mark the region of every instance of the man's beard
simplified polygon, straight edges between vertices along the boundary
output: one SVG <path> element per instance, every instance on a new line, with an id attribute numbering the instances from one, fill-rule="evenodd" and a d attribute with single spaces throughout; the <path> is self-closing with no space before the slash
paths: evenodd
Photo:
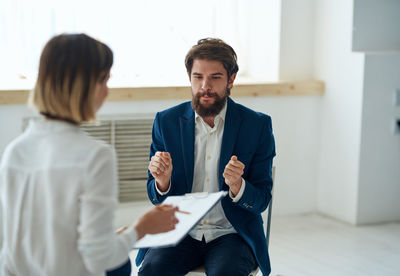
<path id="1" fill-rule="evenodd" d="M 210 117 L 218 115 L 224 106 L 225 103 L 227 98 L 230 94 L 230 89 L 226 88 L 224 95 L 222 97 L 218 95 L 218 94 L 214 92 L 210 92 L 198 93 L 196 95 L 192 96 L 192 108 L 196 111 L 199 116 L 204 117 Z M 200 102 L 200 98 L 205 95 L 214 97 L 215 100 L 213 104 L 209 106 L 203 106 Z"/>

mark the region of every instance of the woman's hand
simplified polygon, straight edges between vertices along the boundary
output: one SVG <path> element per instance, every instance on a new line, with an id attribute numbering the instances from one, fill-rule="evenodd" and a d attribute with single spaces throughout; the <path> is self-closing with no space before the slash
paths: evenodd
<path id="1" fill-rule="evenodd" d="M 142 216 L 134 227 L 136 231 L 138 236 L 138 240 L 142 238 L 145 234 L 153 234 L 171 231 L 171 230 L 175 229 L 175 225 L 179 222 L 175 215 L 175 212 L 179 211 L 178 207 L 175 207 L 171 205 L 158 205 L 153 208 Z"/>

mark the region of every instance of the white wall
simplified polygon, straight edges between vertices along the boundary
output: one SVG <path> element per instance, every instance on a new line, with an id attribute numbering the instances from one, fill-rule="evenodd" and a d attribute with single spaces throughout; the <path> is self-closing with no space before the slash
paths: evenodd
<path id="1" fill-rule="evenodd" d="M 400 220 L 400 201 L 398 200 L 400 193 L 400 132 L 394 135 L 395 119 L 400 119 L 400 106 L 394 106 L 393 99 L 395 90 L 400 89 L 400 28 L 400 1 L 394 0 L 381 1 L 377 0 L 355 0 L 353 48 L 358 51 L 366 52 L 362 109 L 362 129 L 359 178 L 359 190 L 357 223 L 361 224 Z"/>
<path id="2" fill-rule="evenodd" d="M 353 39 L 353 50 L 365 52 L 387 52 L 400 51 L 400 30 L 399 26 L 400 10 L 400 1 L 396 0 L 354 0 L 355 10 L 353 21 L 354 23 L 353 30 L 354 34 Z"/>
<path id="3" fill-rule="evenodd" d="M 349 1 L 316 0 L 315 45 L 315 76 L 326 81 L 326 94 L 322 102 L 322 134 L 318 175 L 318 211 L 354 224 L 374 223 L 400 220 L 400 202 L 397 198 L 400 194 L 400 135 L 393 135 L 394 119 L 400 117 L 400 107 L 393 107 L 393 92 L 400 87 L 400 52 L 400 36 L 399 27 L 400 21 L 400 1 L 361 0 Z M 366 53 L 352 52 L 352 48 Z M 380 52 L 372 55 L 371 52 Z"/>
<path id="4" fill-rule="evenodd" d="M 314 49 L 314 42 L 315 6 L 314 0 L 281 0 L 281 21 L 280 44 L 280 51 L 279 76 L 280 80 L 301 80 L 314 79 L 313 71 Z"/>
<path id="5" fill-rule="evenodd" d="M 277 171 L 276 178 L 274 212 L 277 208 L 286 214 L 312 212 L 316 211 L 318 152 L 321 136 L 320 122 L 322 97 L 298 97 L 271 99 L 269 110 L 272 110 L 273 119 L 277 121 L 274 125 L 275 133 L 277 137 L 277 154 L 276 161 Z M 281 18 L 279 64 L 279 80 L 299 80 L 316 79 L 313 74 L 315 5 L 314 0 L 281 0 Z"/>
<path id="6" fill-rule="evenodd" d="M 400 54 L 366 54 L 365 69 L 364 92 L 362 110 L 362 136 L 361 141 L 359 190 L 357 223 L 362 224 L 389 221 L 400 221 L 400 133 L 394 134 L 394 124 L 395 118 L 400 119 L 400 106 L 394 106 L 393 101 L 393 96 L 396 89 L 400 89 Z"/>
<path id="7" fill-rule="evenodd" d="M 241 9 L 246 12 L 247 16 L 244 24 L 240 24 L 241 32 L 244 34 L 245 40 L 240 41 L 245 49 L 246 47 L 248 53 L 257 53 L 257 55 L 247 55 L 247 74 L 253 79 L 260 79 L 264 81 L 277 81 L 279 78 L 279 55 L 280 47 L 279 43 L 280 31 L 279 33 L 281 0 L 253 0 L 251 1 L 240 1 L 238 2 Z M 238 56 L 239 69 L 241 61 L 245 58 L 242 56 Z M 264 65 L 268 63 L 268 67 Z"/>
<path id="8" fill-rule="evenodd" d="M 352 53 L 352 18 L 353 6 L 352 1 L 344 0 L 317 0 L 315 4 L 315 40 L 314 73 L 315 77 L 326 81 L 326 94 L 323 98 L 321 107 L 322 111 L 321 118 L 321 144 L 319 152 L 317 209 L 320 212 L 351 223 L 356 223 L 358 190 L 358 170 L 360 149 L 361 127 L 361 114 L 363 71 L 364 58 L 362 53 Z"/>
<path id="9" fill-rule="evenodd" d="M 298 214 L 314 212 L 316 208 L 316 170 L 318 159 L 318 147 L 320 136 L 320 126 L 319 122 L 321 98 L 320 96 L 303 96 L 299 97 L 270 97 L 261 99 L 253 98 L 241 98 L 237 101 L 255 110 L 271 115 L 273 122 L 274 136 L 275 134 L 277 155 L 273 163 L 276 167 L 276 172 L 274 196 L 274 215 L 293 214 Z"/>
<path id="10" fill-rule="evenodd" d="M 377 0 L 355 0 L 353 48 L 359 51 L 366 52 L 362 109 L 362 135 L 361 139 L 359 191 L 357 224 L 391 221 L 400 221 L 400 201 L 398 200 L 400 193 L 400 133 L 394 134 L 395 120 L 400 118 L 400 106 L 394 106 L 393 101 L 394 91 L 400 89 L 400 28 L 400 1 L 392 0 L 381 1 Z"/>

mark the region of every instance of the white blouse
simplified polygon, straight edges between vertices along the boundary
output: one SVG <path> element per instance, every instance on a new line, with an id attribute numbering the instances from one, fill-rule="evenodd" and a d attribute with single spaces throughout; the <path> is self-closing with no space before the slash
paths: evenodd
<path id="1" fill-rule="evenodd" d="M 0 166 L 0 275 L 76 275 L 105 275 L 105 271 L 121 264 L 127 260 L 130 249 L 138 236 L 132 228 L 119 235 L 115 234 L 114 221 L 114 213 L 118 203 L 117 197 L 118 191 L 116 161 L 115 153 L 112 148 L 89 137 L 76 126 L 65 122 L 50 120 L 31 121 L 28 129 L 8 146 L 3 155 Z"/>

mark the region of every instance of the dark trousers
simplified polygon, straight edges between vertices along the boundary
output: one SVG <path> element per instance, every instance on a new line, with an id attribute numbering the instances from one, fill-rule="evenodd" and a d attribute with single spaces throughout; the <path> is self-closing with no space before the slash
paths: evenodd
<path id="1" fill-rule="evenodd" d="M 130 276 L 131 274 L 131 264 L 129 258 L 128 261 L 119 267 L 109 271 L 107 271 L 106 275 L 109 276 Z"/>
<path id="2" fill-rule="evenodd" d="M 218 238 L 208 243 L 204 241 L 198 241 L 188 236 L 184 240 L 174 247 L 150 249 L 145 256 L 138 275 L 142 276 L 169 275 L 174 276 L 183 275 L 203 264 L 209 276 L 221 276 L 225 275 L 236 276 L 246 276 L 257 267 L 255 258 L 250 248 L 244 240 L 237 234 L 229 234 Z"/>

